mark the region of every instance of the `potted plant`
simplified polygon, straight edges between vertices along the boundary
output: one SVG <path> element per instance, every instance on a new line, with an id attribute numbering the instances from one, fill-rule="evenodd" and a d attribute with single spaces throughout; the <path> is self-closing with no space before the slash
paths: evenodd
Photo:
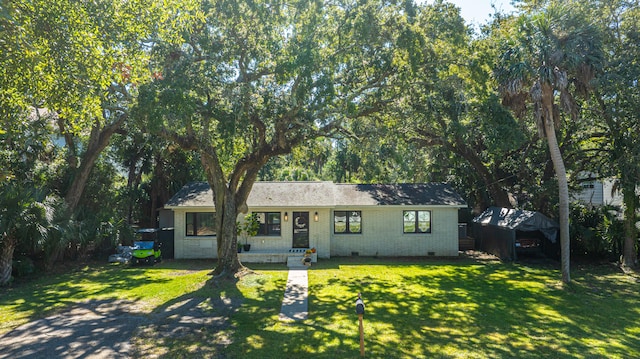
<path id="1" fill-rule="evenodd" d="M 239 243 L 237 243 L 237 253 L 241 253 L 242 251 L 242 245 Z"/>
<path id="2" fill-rule="evenodd" d="M 316 252 L 315 246 L 314 248 L 307 249 L 304 254 L 302 259 L 302 263 L 307 266 L 310 266 L 313 259 L 312 258 L 313 254 L 317 253 Z"/>
<path id="3" fill-rule="evenodd" d="M 251 246 L 248 242 L 248 238 L 257 235 L 259 228 L 259 223 L 257 215 L 258 214 L 252 213 L 245 216 L 241 229 L 242 236 L 244 239 L 243 251 L 249 251 Z"/>

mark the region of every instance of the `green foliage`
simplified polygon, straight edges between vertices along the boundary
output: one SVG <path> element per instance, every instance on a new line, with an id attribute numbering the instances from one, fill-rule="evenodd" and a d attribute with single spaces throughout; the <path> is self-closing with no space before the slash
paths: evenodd
<path id="1" fill-rule="evenodd" d="M 590 208 L 584 205 L 574 203 L 572 207 L 571 216 L 572 252 L 577 255 L 597 259 L 616 261 L 622 253 L 623 242 L 622 240 L 624 236 L 623 223 L 618 217 L 618 213 L 619 209 L 608 207 L 596 207 Z"/>
<path id="2" fill-rule="evenodd" d="M 578 1 L 549 1 L 542 7 L 521 15 L 516 18 L 511 26 L 504 29 L 500 59 L 496 63 L 494 73 L 499 84 L 499 90 L 504 104 L 514 111 L 517 117 L 523 118 L 528 114 L 526 105 L 533 105 L 532 116 L 537 126 L 539 136 L 546 140 L 558 184 L 559 217 L 562 269 L 562 277 L 565 284 L 570 281 L 570 253 L 569 195 L 567 170 L 565 165 L 567 154 L 562 152 L 561 145 L 568 145 L 558 140 L 557 129 L 561 127 L 562 119 L 568 119 L 572 122 L 578 122 L 580 114 L 579 99 L 586 99 L 591 87 L 591 82 L 602 69 L 604 56 L 600 30 L 589 21 L 585 21 L 586 13 Z"/>
<path id="3" fill-rule="evenodd" d="M 500 90 L 504 104 L 512 108 L 518 117 L 525 115 L 525 102 L 528 98 L 537 106 L 534 111 L 535 117 L 539 122 L 544 110 L 539 107 L 541 88 L 534 92 L 531 84 L 549 85 L 559 92 L 559 107 L 575 120 L 578 111 L 576 97 L 586 95 L 596 74 L 600 72 L 603 65 L 602 33 L 589 18 L 584 8 L 576 1 L 549 1 L 543 7 L 517 17 L 513 23 L 504 27 L 504 40 L 500 57 L 495 70 L 495 75 L 500 85 Z"/>
<path id="4" fill-rule="evenodd" d="M 219 3 L 213 8 L 202 8 L 208 28 L 194 24 L 183 40 L 185 45 L 180 49 L 161 43 L 157 48 L 157 66 L 163 68 L 163 80 L 144 90 L 141 103 L 141 112 L 151 129 L 159 130 L 164 126 L 182 135 L 192 130 L 210 146 L 214 146 L 226 172 L 230 172 L 237 157 L 249 154 L 260 145 L 263 137 L 268 143 L 281 144 L 316 137 L 318 129 L 364 110 L 369 105 L 365 102 L 378 84 L 366 84 L 365 70 L 375 76 L 378 65 L 388 69 L 392 50 L 379 47 L 393 35 L 378 23 L 392 18 L 391 7 L 383 7 L 372 2 L 349 12 L 338 6 L 321 7 L 312 2 L 301 1 L 291 7 L 268 3 L 236 3 L 232 1 Z M 200 11 L 182 14 L 187 19 L 195 20 Z M 364 69 L 356 55 L 371 59 Z M 339 34 L 331 29 L 342 22 L 343 31 Z M 359 46 L 351 47 L 346 40 L 359 42 Z M 291 134 L 282 139 L 286 129 Z M 380 36 L 368 37 L 364 34 L 376 34 Z"/>
<path id="5" fill-rule="evenodd" d="M 591 139 L 581 144 L 592 154 L 589 158 L 595 172 L 602 176 L 611 176 L 618 179 L 624 197 L 625 217 L 623 264 L 630 267 L 636 266 L 637 258 L 637 240 L 636 213 L 639 201 L 636 189 L 640 182 L 640 165 L 637 160 L 640 155 L 640 122 L 638 116 L 640 105 L 639 87 L 640 67 L 637 60 L 640 53 L 640 28 L 639 24 L 640 14 L 638 1 L 626 1 L 610 0 L 605 5 L 591 8 L 591 13 L 605 36 L 605 52 L 607 63 L 607 69 L 597 82 L 596 106 L 592 107 L 594 133 Z"/>
<path id="6" fill-rule="evenodd" d="M 259 227 L 260 224 L 258 220 L 258 215 L 255 213 L 250 213 L 245 216 L 242 225 L 242 233 L 245 239 L 245 244 L 248 238 L 258 235 Z"/>
<path id="7" fill-rule="evenodd" d="M 184 151 L 163 138 L 146 133 L 134 123 L 125 123 L 124 128 L 128 135 L 115 137 L 108 154 L 126 170 L 126 183 L 124 178 L 119 182 L 114 183 L 117 196 L 117 201 L 122 211 L 122 217 L 130 223 L 138 223 L 145 227 L 156 227 L 156 209 L 165 203 L 183 186 L 189 182 L 206 180 L 198 154 Z"/>
<path id="8" fill-rule="evenodd" d="M 27 186 L 13 182 L 11 183 L 5 183 L 0 186 L 0 214 L 0 243 L 10 240 L 23 240 L 32 243 L 36 242 L 46 233 L 43 224 L 46 223 L 46 213 L 45 208 L 39 200 L 40 196 L 36 190 Z"/>
<path id="9" fill-rule="evenodd" d="M 177 14 L 180 20 L 165 24 L 175 36 L 171 37 L 161 33 L 153 49 L 152 67 L 162 73 L 152 83 L 141 87 L 138 105 L 134 115 L 142 127 L 154 134 L 164 137 L 186 150 L 200 154 L 207 179 L 214 193 L 217 216 L 218 254 L 221 263 L 215 274 L 236 272 L 240 266 L 235 248 L 231 248 L 237 235 L 236 218 L 260 172 L 270 159 L 291 153 L 293 149 L 320 138 L 331 137 L 346 130 L 348 123 L 381 110 L 382 106 L 393 98 L 387 82 L 395 72 L 395 44 L 402 21 L 401 5 L 376 0 L 357 4 L 348 2 L 322 4 L 312 0 L 299 0 L 288 4 L 266 0 L 253 2 L 237 1 L 224 1 L 204 3 Z"/>
<path id="10" fill-rule="evenodd" d="M 16 95 L 15 100 L 25 106 L 37 103 L 56 111 L 71 124 L 68 130 L 77 133 L 94 119 L 103 117 L 103 101 L 106 101 L 105 92 L 112 84 L 122 84 L 123 75 L 127 77 L 128 82 L 139 82 L 141 71 L 146 70 L 135 56 L 141 44 L 135 41 L 147 33 L 140 25 L 145 18 L 138 10 L 153 8 L 150 3 L 137 2 L 115 3 L 107 1 L 81 2 L 57 0 L 49 1 L 12 2 L 11 25 L 7 32 L 13 36 L 5 43 L 7 56 L 3 60 L 3 71 L 7 71 L 11 82 L 8 89 Z M 117 63 L 126 64 L 126 76 L 123 71 L 125 65 L 118 67 Z"/>
<path id="11" fill-rule="evenodd" d="M 287 155 L 275 157 L 269 160 L 260 171 L 258 178 L 265 181 L 305 181 L 322 180 L 326 178 L 323 172 L 330 158 L 334 154 L 332 141 L 328 139 L 318 139 L 293 149 L 291 153 Z"/>
<path id="12" fill-rule="evenodd" d="M 12 267 L 12 275 L 17 278 L 26 277 L 36 272 L 36 268 L 34 263 L 32 259 L 28 257 L 24 256 L 14 256 Z"/>
<path id="13" fill-rule="evenodd" d="M 15 181 L 10 182 L 0 183 L 0 247 L 1 251 L 0 260 L 0 285 L 6 285 L 11 279 L 12 265 L 12 261 L 15 250 L 18 245 L 28 245 L 32 246 L 46 235 L 46 212 L 44 206 L 39 201 L 39 193 L 27 183 L 22 184 Z"/>
<path id="14" fill-rule="evenodd" d="M 77 191 L 78 202 L 71 203 L 73 214 L 69 214 L 59 200 L 41 203 L 46 207 L 51 206 L 46 227 L 50 230 L 48 235 L 33 241 L 18 241 L 19 251 L 32 257 L 43 252 L 50 267 L 57 260 L 87 255 L 88 250 L 96 247 L 100 236 L 95 233 L 102 223 L 117 223 L 121 215 L 116 199 L 122 180 L 112 161 L 98 156 L 113 134 L 126 118 L 129 108 L 135 101 L 138 86 L 151 78 L 148 66 L 149 45 L 162 8 L 158 2 L 145 0 L 121 2 L 103 1 L 82 2 L 62 0 L 48 1 L 13 1 L 2 7 L 0 50 L 0 113 L 3 123 L 2 139 L 11 154 L 2 156 L 3 180 L 16 178 L 31 182 L 33 187 L 42 188 L 43 196 L 68 198 L 69 193 Z M 52 146 L 50 140 L 64 137 L 66 147 Z M 95 163 L 92 173 L 85 177 L 78 168 L 87 167 L 91 170 Z M 34 107 L 45 108 L 35 112 Z"/>
<path id="15" fill-rule="evenodd" d="M 111 137 L 127 118 L 129 108 L 135 101 L 138 85 L 151 78 L 148 68 L 148 46 L 158 19 L 159 4 L 153 0 L 145 0 L 121 2 L 101 1 L 82 2 L 62 0 L 48 1 L 13 1 L 7 9 L 6 31 L 7 41 L 2 41 L 4 56 L 0 56 L 0 68 L 6 72 L 0 96 L 0 112 L 4 114 L 9 112 L 28 113 L 39 107 L 52 114 L 47 127 L 48 139 L 58 136 L 64 139 L 66 150 L 58 153 L 66 162 L 55 161 L 57 166 L 49 170 L 40 170 L 38 174 L 47 176 L 54 173 L 58 178 L 44 178 L 51 190 L 67 200 L 71 211 L 75 210 L 83 193 L 88 175 L 101 152 L 108 144 Z M 19 126 L 21 119 L 6 115 L 8 127 Z"/>
<path id="16" fill-rule="evenodd" d="M 120 2 L 104 1 L 35 0 L 5 2 L 0 7 L 0 186 L 21 184 L 35 206 L 48 206 L 44 196 L 64 198 L 78 175 L 79 164 L 95 163 L 76 212 L 64 223 L 48 224 L 47 228 L 65 227 L 69 237 L 19 238 L 19 252 L 33 254 L 46 247 L 49 258 L 59 248 L 58 259 L 77 255 L 68 252 L 70 247 L 91 248 L 102 235 L 89 229 L 107 224 L 118 229 L 123 221 L 155 224 L 155 210 L 187 182 L 214 178 L 245 195 L 241 183 L 255 180 L 333 180 L 339 182 L 384 182 L 445 181 L 453 184 L 478 210 L 502 197 L 517 200 L 518 206 L 553 214 L 557 212 L 557 181 L 546 149 L 535 137 L 536 121 L 518 121 L 503 105 L 512 105 L 515 114 L 529 119 L 542 113 L 531 97 L 531 87 L 538 79 L 555 85 L 558 141 L 571 178 L 582 171 L 620 178 L 629 208 L 639 200 L 633 190 L 639 182 L 640 124 L 639 57 L 638 0 L 576 1 L 517 1 L 520 13 L 511 17 L 500 15 L 475 39 L 454 5 L 442 1 L 415 4 L 410 1 L 341 1 L 331 3 L 303 0 L 291 2 L 257 1 L 140 0 Z M 579 251 L 610 255 L 614 241 L 606 236 L 619 225 L 604 214 L 594 217 L 604 228 L 577 226 Z M 116 134 L 108 155 L 87 159 L 96 141 Z M 123 238 L 124 228 L 109 235 L 111 242 Z M 69 141 L 64 148 L 51 144 L 66 135 Z M 635 239 L 634 225 L 627 226 L 625 237 Z M 593 85 L 597 92 L 591 97 L 584 96 Z M 575 214 L 586 221 L 587 214 Z"/>
<path id="17" fill-rule="evenodd" d="M 255 213 L 250 213 L 245 216 L 243 222 L 236 222 L 236 234 L 244 239 L 245 245 L 248 244 L 248 239 L 258 234 L 260 224 L 258 220 L 258 215 Z M 241 244 L 239 242 L 237 243 L 238 251 L 241 247 Z"/>

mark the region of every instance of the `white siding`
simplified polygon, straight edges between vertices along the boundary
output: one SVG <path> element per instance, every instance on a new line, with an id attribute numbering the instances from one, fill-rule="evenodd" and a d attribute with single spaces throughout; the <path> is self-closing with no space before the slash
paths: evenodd
<path id="1" fill-rule="evenodd" d="M 186 237 L 186 212 L 212 212 L 205 209 L 194 210 L 192 209 L 187 210 L 175 209 L 174 212 L 174 255 L 176 259 L 195 258 L 217 258 L 217 244 L 215 236 L 191 237 Z"/>
<path id="2" fill-rule="evenodd" d="M 330 247 L 329 243 L 330 239 L 329 230 L 329 209 L 323 208 L 319 209 L 307 208 L 287 208 L 286 210 L 271 208 L 250 208 L 250 212 L 281 212 L 282 227 L 281 228 L 281 235 L 277 237 L 273 236 L 257 236 L 248 240 L 251 245 L 251 251 L 286 251 L 292 248 L 293 240 L 293 223 L 292 216 L 293 212 L 309 212 L 309 243 L 310 247 L 315 247 L 319 258 L 329 258 L 330 254 Z M 318 212 L 318 222 L 315 222 L 314 217 L 315 212 Z M 284 220 L 284 213 L 287 212 L 289 217 L 287 221 Z"/>
<path id="3" fill-rule="evenodd" d="M 331 255 L 338 256 L 351 256 L 353 251 L 365 256 L 426 256 L 430 255 L 439 256 L 458 256 L 458 209 L 454 208 L 432 207 L 434 208 L 401 206 L 390 206 L 362 209 L 350 208 L 346 210 L 362 210 L 362 234 L 332 234 L 331 245 Z M 432 232 L 427 234 L 403 234 L 403 214 L 404 210 L 431 210 L 431 222 Z M 331 230 L 333 233 L 333 223 L 331 223 Z"/>
<path id="4" fill-rule="evenodd" d="M 607 205 L 620 206 L 623 204 L 621 191 L 614 191 L 616 181 L 612 179 L 606 179 L 602 180 L 595 180 L 582 183 L 582 190 L 572 195 L 574 199 L 583 203 L 596 206 Z"/>
<path id="5" fill-rule="evenodd" d="M 330 210 L 326 208 L 317 209 L 305 208 L 288 208 L 284 210 L 272 208 L 251 208 L 249 212 L 281 212 L 281 236 L 258 236 L 248 239 L 247 243 L 251 244 L 251 253 L 260 251 L 267 252 L 285 252 L 292 248 L 293 233 L 292 212 L 309 212 L 309 237 L 310 247 L 316 247 L 318 258 L 330 258 L 330 252 Z M 174 237 L 175 247 L 175 258 L 217 258 L 217 245 L 215 236 L 201 237 L 187 237 L 185 220 L 187 212 L 208 212 L 204 210 L 190 210 L 174 209 L 175 223 Z M 242 214 L 237 217 L 241 223 L 246 215 Z M 239 235 L 238 240 L 241 244 L 245 243 L 243 238 Z M 288 213 L 288 221 L 284 221 L 284 212 Z M 315 212 L 318 212 L 318 223 L 314 219 Z"/>
<path id="6" fill-rule="evenodd" d="M 573 195 L 573 198 L 583 203 L 588 204 L 599 206 L 604 204 L 603 183 L 599 181 L 594 180 L 592 181 L 584 182 L 581 184 L 582 188 L 581 190 Z"/>
<path id="7" fill-rule="evenodd" d="M 362 214 L 362 234 L 333 234 L 333 209 L 325 208 L 289 208 L 285 210 L 273 208 L 251 208 L 249 212 L 281 212 L 282 225 L 280 236 L 257 236 L 248 240 L 251 245 L 251 252 L 285 252 L 292 248 L 293 228 L 292 212 L 309 212 L 310 247 L 315 247 L 319 258 L 328 258 L 332 256 L 351 256 L 353 251 L 362 256 L 458 256 L 458 207 L 448 207 L 378 206 L 362 208 L 341 208 L 337 210 L 360 210 Z M 208 212 L 204 210 L 192 210 L 174 209 L 175 223 L 175 258 L 217 258 L 216 237 L 186 237 L 185 232 L 185 212 Z M 403 210 L 431 210 L 431 234 L 403 234 Z M 314 213 L 318 211 L 318 223 L 314 219 Z M 288 220 L 284 221 L 284 212 L 288 213 Z M 238 219 L 242 221 L 245 215 L 240 215 Z M 239 241 L 244 244 L 244 240 L 239 237 Z"/>

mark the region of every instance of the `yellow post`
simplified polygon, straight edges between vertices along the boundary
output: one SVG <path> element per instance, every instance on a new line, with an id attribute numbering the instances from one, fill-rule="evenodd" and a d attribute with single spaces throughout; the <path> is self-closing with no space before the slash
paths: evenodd
<path id="1" fill-rule="evenodd" d="M 360 343 L 360 353 L 361 357 L 365 357 L 364 339 L 363 320 L 363 314 L 359 314 L 359 323 Z"/>
<path id="2" fill-rule="evenodd" d="M 358 293 L 358 297 L 356 301 L 356 312 L 358 315 L 359 319 L 359 323 L 360 345 L 360 353 L 361 357 L 365 357 L 364 342 L 364 341 L 363 318 L 365 305 L 362 299 L 361 293 Z"/>

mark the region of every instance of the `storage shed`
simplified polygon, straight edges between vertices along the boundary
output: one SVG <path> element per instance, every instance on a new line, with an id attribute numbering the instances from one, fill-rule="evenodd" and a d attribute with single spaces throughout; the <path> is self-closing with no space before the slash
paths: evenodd
<path id="1" fill-rule="evenodd" d="M 530 251 L 542 251 L 544 247 L 557 242 L 559 224 L 538 212 L 496 207 L 490 207 L 473 220 L 473 235 L 476 241 L 476 248 L 495 255 L 504 260 L 517 260 L 517 252 Z"/>

